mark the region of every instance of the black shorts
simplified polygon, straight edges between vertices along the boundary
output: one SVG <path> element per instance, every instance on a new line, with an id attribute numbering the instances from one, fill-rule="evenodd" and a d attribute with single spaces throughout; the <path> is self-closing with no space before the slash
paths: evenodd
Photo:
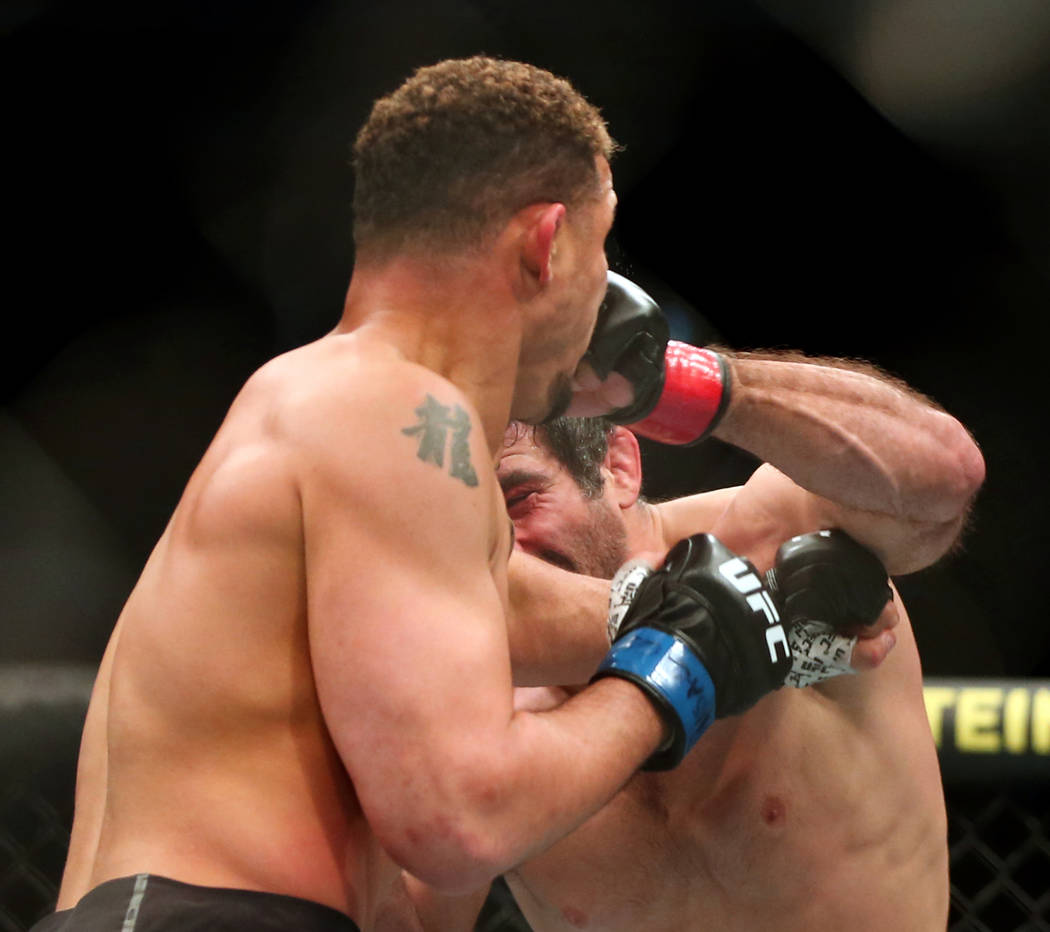
<path id="1" fill-rule="evenodd" d="M 29 932 L 256 932 L 361 932 L 348 916 L 322 904 L 290 896 L 254 891 L 196 886 L 150 874 L 140 874 L 106 882 L 93 889 L 78 902 L 75 908 L 55 913 L 35 924 Z"/>

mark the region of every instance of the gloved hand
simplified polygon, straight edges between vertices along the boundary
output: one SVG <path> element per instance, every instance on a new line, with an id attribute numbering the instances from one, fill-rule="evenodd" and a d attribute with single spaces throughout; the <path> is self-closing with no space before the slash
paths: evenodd
<path id="1" fill-rule="evenodd" d="M 609 613 L 613 645 L 594 677 L 620 676 L 633 682 L 645 691 L 670 727 L 669 741 L 648 760 L 644 769 L 659 770 L 673 768 L 715 719 L 743 712 L 768 693 L 782 686 L 791 665 L 791 653 L 786 633 L 774 603 L 758 572 L 749 561 L 735 555 L 712 535 L 699 533 L 676 544 L 659 570 L 628 563 L 614 579 Z"/>
<path id="2" fill-rule="evenodd" d="M 576 394 L 568 413 L 577 416 L 603 415 L 619 424 L 629 425 L 634 432 L 662 443 L 682 445 L 699 442 L 713 431 L 729 404 L 730 371 L 724 357 L 713 351 L 669 339 L 669 327 L 657 303 L 638 285 L 610 270 L 607 291 L 588 350 L 577 370 L 575 381 Z"/>
<path id="3" fill-rule="evenodd" d="M 767 573 L 766 581 L 789 634 L 793 657 L 792 669 L 787 678 L 787 685 L 804 687 L 831 677 L 855 672 L 851 660 L 858 636 L 848 632 L 875 622 L 892 596 L 887 574 L 876 556 L 841 530 L 823 530 L 790 538 L 779 548 L 773 568 Z"/>
<path id="4" fill-rule="evenodd" d="M 656 302 L 640 286 L 609 270 L 607 291 L 599 310 L 597 322 L 587 351 L 580 363 L 575 376 L 576 394 L 568 413 L 574 416 L 605 415 L 617 423 L 624 424 L 642 419 L 655 405 L 663 388 L 664 374 L 663 362 L 669 335 L 668 323 Z"/>

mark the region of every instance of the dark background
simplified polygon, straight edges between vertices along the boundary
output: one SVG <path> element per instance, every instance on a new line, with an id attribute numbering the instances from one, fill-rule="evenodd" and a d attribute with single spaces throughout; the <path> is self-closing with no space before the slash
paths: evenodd
<path id="1" fill-rule="evenodd" d="M 610 258 L 662 299 L 680 339 L 868 358 L 935 399 L 969 426 L 985 452 L 989 472 L 963 550 L 930 570 L 899 580 L 930 675 L 1049 676 L 1050 637 L 1041 594 L 1046 578 L 1041 536 L 1050 516 L 1043 486 L 1047 318 L 1050 301 L 1050 9 L 1039 0 L 881 2 L 794 0 L 719 2 L 341 2 L 314 0 L 155 0 L 151 3 L 8 1 L 0 5 L 4 253 L 0 436 L 0 661 L 98 660 L 118 611 L 198 459 L 243 380 L 267 358 L 323 334 L 337 322 L 352 264 L 349 146 L 372 101 L 421 64 L 479 52 L 529 60 L 566 76 L 602 108 L 625 151 L 613 165 L 621 204 Z M 691 451 L 645 447 L 651 494 L 673 494 L 742 480 L 750 459 L 713 441 Z"/>

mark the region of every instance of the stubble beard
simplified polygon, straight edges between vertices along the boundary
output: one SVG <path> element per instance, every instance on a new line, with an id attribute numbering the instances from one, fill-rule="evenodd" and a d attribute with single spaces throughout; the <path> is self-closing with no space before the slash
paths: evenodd
<path id="1" fill-rule="evenodd" d="M 598 499 L 589 503 L 591 520 L 580 532 L 574 542 L 572 558 L 576 565 L 576 571 L 592 577 L 611 579 L 629 557 L 626 530 L 622 521 Z"/>
<path id="2" fill-rule="evenodd" d="M 547 403 L 548 411 L 540 423 L 548 423 L 565 414 L 571 404 L 573 397 L 572 381 L 569 375 L 563 372 L 556 376 L 549 387 Z"/>

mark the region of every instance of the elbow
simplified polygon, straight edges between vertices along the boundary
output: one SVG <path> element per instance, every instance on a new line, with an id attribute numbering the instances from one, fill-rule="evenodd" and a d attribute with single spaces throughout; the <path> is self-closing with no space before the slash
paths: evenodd
<path id="1" fill-rule="evenodd" d="M 513 865 L 515 859 L 508 840 L 511 835 L 501 818 L 507 808 L 499 806 L 500 782 L 480 769 L 461 780 L 446 779 L 431 788 L 424 802 L 418 797 L 413 803 L 392 804 L 380 818 L 369 812 L 369 822 L 383 848 L 400 867 L 441 893 L 449 895 L 466 894 L 482 888 Z"/>
<path id="2" fill-rule="evenodd" d="M 893 550 L 892 556 L 888 555 L 884 561 L 890 575 L 905 575 L 925 569 L 933 565 L 947 555 L 958 550 L 969 522 L 973 497 L 976 487 L 951 512 L 951 517 L 944 521 L 925 521 L 912 523 L 903 539 L 899 540 Z"/>
<path id="3" fill-rule="evenodd" d="M 489 834 L 465 827 L 455 816 L 444 815 L 415 820 L 413 827 L 399 833 L 380 838 L 381 845 L 398 865 L 440 893 L 447 895 L 461 895 L 473 892 L 488 885 L 510 865 L 504 861 L 497 840 Z"/>
<path id="4" fill-rule="evenodd" d="M 960 429 L 964 435 L 957 458 L 960 464 L 962 493 L 965 498 L 964 512 L 969 506 L 986 479 L 986 465 L 982 452 L 972 437 L 960 424 Z"/>
<path id="5" fill-rule="evenodd" d="M 942 454 L 935 472 L 929 476 L 924 488 L 918 491 L 909 510 L 912 517 L 889 553 L 882 555 L 890 575 L 905 575 L 927 568 L 958 547 L 968 525 L 974 500 L 985 480 L 985 462 L 979 448 L 962 425 L 953 419 L 953 430 L 941 447 Z"/>
<path id="6" fill-rule="evenodd" d="M 965 515 L 950 521 L 936 524 L 928 523 L 911 525 L 907 532 L 894 542 L 889 550 L 877 552 L 889 576 L 904 576 L 930 567 L 956 547 L 965 526 Z"/>
<path id="7" fill-rule="evenodd" d="M 943 415 L 951 421 L 951 429 L 943 447 L 950 459 L 953 477 L 952 484 L 955 500 L 959 503 L 957 509 L 959 514 L 965 513 L 985 480 L 986 468 L 983 455 L 977 443 L 969 432 L 960 422 L 948 415 Z"/>
<path id="8" fill-rule="evenodd" d="M 916 512 L 932 525 L 940 527 L 940 536 L 957 534 L 964 526 L 973 501 L 985 480 L 986 467 L 980 448 L 962 424 L 948 415 L 942 414 L 950 423 L 949 428 L 939 444 L 940 455 L 934 473 L 929 477 L 926 493 L 920 497 L 924 500 L 916 503 Z"/>

